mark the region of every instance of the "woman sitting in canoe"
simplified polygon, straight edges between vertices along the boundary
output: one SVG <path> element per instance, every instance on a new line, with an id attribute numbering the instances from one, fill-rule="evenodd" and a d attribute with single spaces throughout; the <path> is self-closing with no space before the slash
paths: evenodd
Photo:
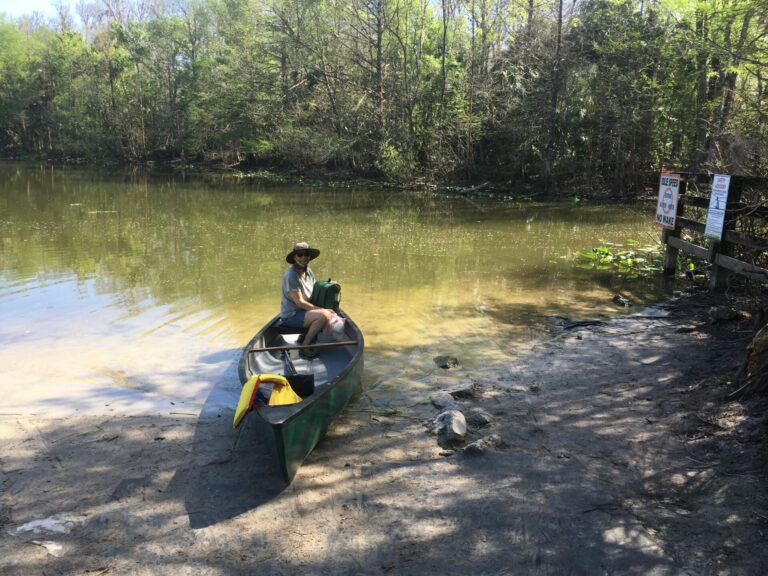
<path id="1" fill-rule="evenodd" d="M 295 244 L 292 250 L 286 257 L 286 261 L 292 266 L 285 272 L 282 283 L 282 293 L 279 325 L 298 329 L 307 328 L 304 344 L 311 344 L 322 329 L 326 327 L 333 314 L 333 310 L 323 308 L 313 305 L 310 301 L 315 282 L 314 274 L 308 266 L 308 262 L 318 257 L 320 253 L 318 249 L 312 248 L 305 242 L 300 242 Z M 301 349 L 300 354 L 306 358 L 312 358 L 317 355 L 317 351 L 313 349 Z"/>

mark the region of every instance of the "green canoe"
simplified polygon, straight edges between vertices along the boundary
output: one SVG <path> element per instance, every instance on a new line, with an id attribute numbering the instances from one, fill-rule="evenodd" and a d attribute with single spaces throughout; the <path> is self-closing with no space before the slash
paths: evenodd
<path id="1" fill-rule="evenodd" d="M 363 369 L 364 340 L 360 328 L 340 310 L 339 315 L 345 318 L 344 333 L 340 338 L 341 342 L 320 342 L 316 348 L 318 355 L 310 360 L 302 358 L 299 354 L 298 331 L 276 326 L 277 317 L 270 321 L 245 347 L 239 365 L 239 377 L 242 385 L 254 374 L 281 374 L 290 375 L 292 367 L 298 375 L 314 375 L 314 391 L 299 403 L 281 406 L 256 405 L 253 410 L 254 419 L 259 434 L 270 446 L 275 455 L 286 482 L 290 483 L 304 460 L 325 434 L 334 418 L 346 405 L 360 383 Z"/>

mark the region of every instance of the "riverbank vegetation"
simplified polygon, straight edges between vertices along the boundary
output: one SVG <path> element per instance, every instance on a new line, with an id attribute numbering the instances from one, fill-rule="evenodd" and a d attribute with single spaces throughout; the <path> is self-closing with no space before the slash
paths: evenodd
<path id="1" fill-rule="evenodd" d="M 765 176 L 768 172 L 768 26 L 761 0 L 646 1 L 642 0 L 521 1 L 501 0 L 187 0 L 84 0 L 73 13 L 61 2 L 58 18 L 47 22 L 38 14 L 16 19 L 0 16 L 0 156 L 105 163 L 167 162 L 275 168 L 303 173 L 330 172 L 405 182 L 528 184 L 552 193 L 581 184 L 622 193 L 642 188 L 649 174 L 663 167 Z"/>
<path id="2" fill-rule="evenodd" d="M 637 241 L 631 239 L 626 241 L 627 247 L 606 243 L 591 250 L 578 253 L 575 257 L 576 267 L 592 270 L 614 271 L 622 278 L 635 279 L 642 276 L 658 275 L 662 269 L 663 252 L 658 244 L 640 247 Z"/>

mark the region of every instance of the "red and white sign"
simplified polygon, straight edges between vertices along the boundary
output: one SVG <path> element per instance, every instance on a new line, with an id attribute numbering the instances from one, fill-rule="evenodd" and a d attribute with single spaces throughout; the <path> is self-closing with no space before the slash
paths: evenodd
<path id="1" fill-rule="evenodd" d="M 656 215 L 656 223 L 659 225 L 669 229 L 674 229 L 675 225 L 678 196 L 681 178 L 679 174 L 662 173 L 660 179 L 659 191 Z"/>

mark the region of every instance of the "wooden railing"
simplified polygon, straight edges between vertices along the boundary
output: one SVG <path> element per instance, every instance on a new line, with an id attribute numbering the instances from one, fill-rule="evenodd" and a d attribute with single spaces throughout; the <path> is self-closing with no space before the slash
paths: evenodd
<path id="1" fill-rule="evenodd" d="M 677 216 L 674 230 L 663 229 L 661 240 L 665 244 L 664 275 L 675 275 L 679 251 L 711 264 L 710 279 L 710 288 L 720 290 L 726 288 L 729 274 L 734 273 L 756 281 L 768 284 L 768 270 L 754 261 L 765 261 L 768 256 L 768 238 L 753 234 L 751 230 L 768 230 L 768 210 L 760 201 L 747 203 L 742 202 L 742 195 L 746 187 L 756 186 L 765 189 L 766 181 L 762 179 L 732 176 L 725 216 L 725 223 L 721 242 L 704 237 L 712 175 L 691 174 L 676 172 L 683 178 L 678 195 Z M 690 209 L 703 209 L 702 221 L 686 216 Z M 683 231 L 690 233 L 688 239 L 681 238 Z"/>

